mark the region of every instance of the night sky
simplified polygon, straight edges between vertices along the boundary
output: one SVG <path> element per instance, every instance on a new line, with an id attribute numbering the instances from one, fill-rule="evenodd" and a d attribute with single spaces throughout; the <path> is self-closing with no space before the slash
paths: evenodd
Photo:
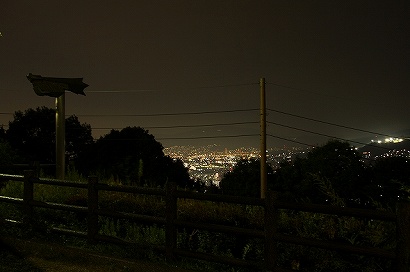
<path id="1" fill-rule="evenodd" d="M 29 73 L 52 77 L 83 77 L 88 86 L 85 97 L 70 93 L 66 94 L 66 115 L 78 115 L 80 121 L 91 125 L 95 138 L 108 133 L 111 128 L 121 129 L 127 126 L 140 126 L 149 130 L 164 146 L 217 144 L 224 147 L 259 146 L 259 78 L 266 78 L 266 93 L 268 113 L 268 147 L 295 145 L 299 142 L 309 144 L 323 144 L 329 136 L 345 139 L 373 139 L 376 133 L 394 136 L 405 136 L 402 131 L 410 128 L 410 9 L 408 1 L 259 1 L 221 1 L 152 1 L 129 0 L 117 1 L 41 1 L 2 0 L 0 6 L 0 124 L 7 125 L 15 111 L 42 106 L 54 107 L 54 98 L 37 96 L 25 76 Z"/>

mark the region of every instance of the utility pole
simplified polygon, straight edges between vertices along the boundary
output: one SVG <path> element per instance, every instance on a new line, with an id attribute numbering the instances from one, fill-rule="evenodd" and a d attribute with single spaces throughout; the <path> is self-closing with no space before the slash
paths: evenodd
<path id="1" fill-rule="evenodd" d="M 56 175 L 57 179 L 64 180 L 65 176 L 65 92 L 59 96 L 55 98 L 56 114 Z"/>
<path id="2" fill-rule="evenodd" d="M 33 89 L 37 95 L 42 96 L 55 97 L 56 117 L 55 115 L 56 127 L 56 175 L 57 179 L 64 180 L 65 176 L 65 91 L 68 91 L 85 96 L 84 89 L 89 85 L 82 82 L 83 78 L 65 78 L 43 77 L 40 75 L 34 75 L 30 73 L 26 78 L 33 84 Z"/>
<path id="3" fill-rule="evenodd" d="M 265 84 L 265 78 L 260 78 L 260 163 L 261 185 L 261 198 L 264 199 L 266 194 L 267 188 L 267 178 L 266 155 L 266 117 Z"/>

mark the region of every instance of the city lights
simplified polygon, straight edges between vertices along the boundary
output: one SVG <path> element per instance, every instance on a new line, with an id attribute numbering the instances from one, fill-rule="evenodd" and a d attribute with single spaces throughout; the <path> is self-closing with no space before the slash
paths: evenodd
<path id="1" fill-rule="evenodd" d="M 387 137 L 389 138 L 385 138 L 384 141 L 380 140 L 371 140 L 372 143 L 379 143 L 377 144 L 386 143 L 399 143 L 403 141 L 405 139 L 399 138 Z"/>

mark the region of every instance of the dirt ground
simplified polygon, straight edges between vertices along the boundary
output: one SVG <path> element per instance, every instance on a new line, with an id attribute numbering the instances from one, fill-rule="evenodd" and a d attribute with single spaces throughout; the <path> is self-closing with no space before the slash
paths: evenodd
<path id="1" fill-rule="evenodd" d="M 56 272 L 73 271 L 77 272 L 94 271 L 98 272 L 109 271 L 115 272 L 120 271 L 134 271 L 157 272 L 186 272 L 193 271 L 161 264 L 143 261 L 117 258 L 88 250 L 79 248 L 50 243 L 44 243 L 37 241 L 25 240 L 9 237 L 0 237 L 0 257 L 2 260 L 0 264 L 0 271 L 7 272 L 22 272 L 26 271 L 43 272 Z"/>

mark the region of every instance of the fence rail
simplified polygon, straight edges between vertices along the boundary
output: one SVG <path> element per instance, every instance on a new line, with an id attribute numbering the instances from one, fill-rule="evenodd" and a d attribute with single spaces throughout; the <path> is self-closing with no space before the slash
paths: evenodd
<path id="1" fill-rule="evenodd" d="M 346 252 L 362 255 L 366 255 L 394 260 L 395 271 L 402 272 L 407 271 L 410 266 L 410 235 L 408 231 L 410 227 L 410 203 L 398 203 L 396 213 L 383 211 L 309 204 L 287 203 L 278 201 L 276 192 L 268 192 L 265 199 L 220 195 L 194 193 L 183 191 L 179 191 L 174 183 L 168 183 L 165 189 L 143 188 L 128 186 L 113 186 L 99 183 L 96 177 L 90 177 L 87 183 L 82 183 L 49 179 L 40 179 L 31 171 L 25 171 L 25 176 L 0 174 L 0 180 L 24 182 L 23 199 L 0 196 L 0 202 L 22 205 L 25 216 L 26 223 L 32 223 L 34 207 L 54 209 L 87 214 L 87 232 L 74 231 L 60 228 L 52 228 L 51 231 L 62 234 L 87 238 L 90 243 L 101 241 L 126 244 L 130 242 L 114 237 L 99 234 L 98 216 L 127 219 L 137 222 L 164 225 L 165 229 L 165 246 L 153 246 L 154 249 L 164 251 L 167 260 L 174 260 L 175 256 L 180 256 L 247 267 L 254 267 L 270 271 L 292 271 L 287 269 L 277 267 L 276 262 L 277 251 L 276 243 L 281 242 Z M 351 245 L 335 242 L 286 235 L 278 232 L 278 209 L 284 209 L 343 216 L 362 217 L 386 221 L 392 221 L 396 223 L 397 235 L 397 247 L 395 252 L 377 248 Z M 177 248 L 177 238 L 178 228 L 192 228 L 264 239 L 265 254 L 263 263 L 259 262 L 219 256 Z M 260 206 L 265 208 L 264 229 L 260 230 L 205 223 L 197 223 L 178 219 L 177 215 L 178 205 L 178 199 L 188 199 Z M 127 213 L 99 208 L 98 203 L 99 198 L 98 193 L 103 191 L 108 191 L 160 196 L 164 198 L 166 207 L 165 217 L 161 217 Z M 88 193 L 87 207 L 38 201 L 33 199 L 34 187 L 35 183 L 87 189 Z M 13 220 L 5 219 L 9 222 L 16 222 Z"/>

